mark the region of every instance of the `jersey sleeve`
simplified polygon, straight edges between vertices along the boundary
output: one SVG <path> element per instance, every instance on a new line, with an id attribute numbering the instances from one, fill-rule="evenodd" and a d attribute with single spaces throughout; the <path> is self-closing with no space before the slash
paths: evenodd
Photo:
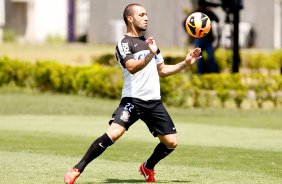
<path id="1" fill-rule="evenodd" d="M 130 59 L 134 59 L 134 57 L 132 53 L 131 44 L 132 43 L 128 40 L 124 38 L 125 39 L 123 39 L 117 43 L 116 50 L 116 57 L 117 59 L 124 68 L 125 68 L 125 63 Z"/>

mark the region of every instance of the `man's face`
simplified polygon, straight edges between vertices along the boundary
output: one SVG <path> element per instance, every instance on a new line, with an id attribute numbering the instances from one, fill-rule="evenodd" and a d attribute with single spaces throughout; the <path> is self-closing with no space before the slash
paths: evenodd
<path id="1" fill-rule="evenodd" d="M 133 22 L 132 22 L 136 29 L 136 30 L 141 31 L 146 31 L 147 27 L 148 20 L 147 13 L 144 7 L 140 6 L 134 6 L 133 9 L 132 14 L 133 12 L 132 19 L 133 17 Z"/>

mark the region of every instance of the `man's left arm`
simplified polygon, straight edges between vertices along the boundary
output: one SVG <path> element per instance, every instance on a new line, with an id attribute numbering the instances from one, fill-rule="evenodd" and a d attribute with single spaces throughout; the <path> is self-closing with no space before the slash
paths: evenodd
<path id="1" fill-rule="evenodd" d="M 167 65 L 163 62 L 157 65 L 158 72 L 160 77 L 166 77 L 177 73 L 184 69 L 188 66 L 191 65 L 196 62 L 196 60 L 200 58 L 201 50 L 200 48 L 195 48 L 195 49 L 189 52 L 186 57 L 185 60 L 174 65 Z"/>

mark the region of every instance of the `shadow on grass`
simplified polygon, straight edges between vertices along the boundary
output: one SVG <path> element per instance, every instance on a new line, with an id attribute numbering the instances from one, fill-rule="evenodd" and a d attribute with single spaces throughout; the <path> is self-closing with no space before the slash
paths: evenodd
<path id="1" fill-rule="evenodd" d="M 105 179 L 107 180 L 101 183 L 144 183 L 146 182 L 142 179 L 138 180 L 140 179 L 115 179 L 109 178 L 111 179 Z M 189 183 L 193 181 L 181 180 L 176 180 L 170 181 L 158 180 L 157 183 Z M 88 183 L 84 183 L 87 184 L 93 184 L 90 182 L 86 182 Z"/>

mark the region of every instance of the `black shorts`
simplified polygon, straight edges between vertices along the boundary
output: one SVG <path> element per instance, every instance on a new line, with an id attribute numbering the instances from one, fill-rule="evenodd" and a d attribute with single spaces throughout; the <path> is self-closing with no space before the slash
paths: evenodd
<path id="1" fill-rule="evenodd" d="M 161 100 L 152 100 L 146 101 L 134 98 L 124 97 L 121 101 L 118 108 L 115 111 L 112 116 L 112 120 L 108 123 L 114 122 L 126 128 L 126 130 L 139 119 L 145 122 L 145 123 L 149 129 L 153 136 L 161 135 L 176 134 L 176 129 L 172 120 L 170 116 L 164 106 Z"/>

